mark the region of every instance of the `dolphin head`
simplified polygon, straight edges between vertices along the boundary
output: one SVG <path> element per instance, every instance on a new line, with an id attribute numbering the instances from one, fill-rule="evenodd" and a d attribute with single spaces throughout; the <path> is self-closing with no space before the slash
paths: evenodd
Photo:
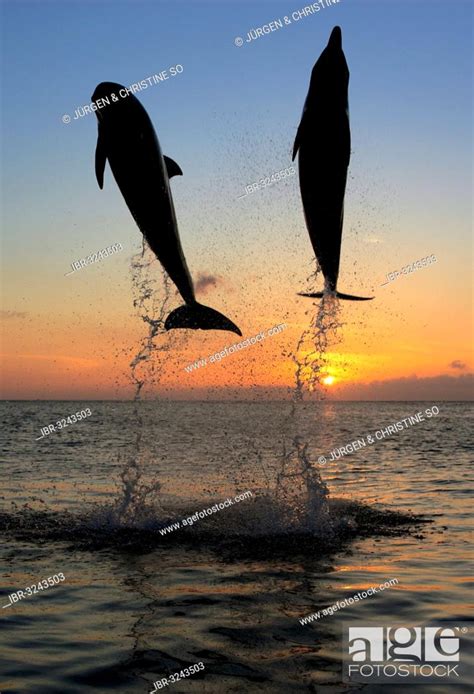
<path id="1" fill-rule="evenodd" d="M 342 32 L 340 26 L 335 26 L 332 31 L 326 46 L 313 67 L 310 84 L 310 89 L 308 94 L 307 107 L 319 103 L 322 98 L 329 102 L 338 103 L 347 101 L 347 92 L 349 80 L 349 71 L 342 47 Z"/>
<path id="2" fill-rule="evenodd" d="M 96 87 L 92 96 L 92 100 L 96 101 L 95 100 L 109 96 L 113 93 L 118 94 L 119 90 L 124 88 L 123 85 L 117 83 L 111 82 L 101 82 Z"/>
<path id="3" fill-rule="evenodd" d="M 337 49 L 342 50 L 342 31 L 339 26 L 335 26 L 332 31 L 328 42 L 327 47 L 331 49 Z"/>
<path id="4" fill-rule="evenodd" d="M 136 98 L 131 94 L 129 94 L 124 86 L 118 83 L 110 82 L 102 82 L 97 85 L 91 98 L 92 102 L 101 101 L 101 104 L 106 104 L 106 108 L 98 108 L 95 113 L 99 121 L 102 122 L 105 120 L 118 108 L 122 110 L 128 107 L 128 103 Z M 122 98 L 125 92 L 127 98 Z"/>

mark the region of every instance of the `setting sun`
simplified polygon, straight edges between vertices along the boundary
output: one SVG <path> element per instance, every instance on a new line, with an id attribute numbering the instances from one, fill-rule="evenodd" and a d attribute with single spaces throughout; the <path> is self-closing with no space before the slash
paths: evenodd
<path id="1" fill-rule="evenodd" d="M 335 379 L 334 378 L 333 376 L 329 375 L 323 379 L 323 383 L 328 386 L 333 384 Z"/>

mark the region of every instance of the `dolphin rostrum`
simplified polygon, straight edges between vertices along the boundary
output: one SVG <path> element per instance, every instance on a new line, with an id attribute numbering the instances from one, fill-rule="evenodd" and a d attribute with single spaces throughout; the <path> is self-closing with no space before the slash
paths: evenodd
<path id="1" fill-rule="evenodd" d="M 366 300 L 374 297 L 360 297 L 339 293 L 336 289 L 339 269 L 344 210 L 344 199 L 351 144 L 350 135 L 348 95 L 349 72 L 342 46 L 342 35 L 340 27 L 335 26 L 326 47 L 313 67 L 309 89 L 295 140 L 292 159 L 298 154 L 299 180 L 306 224 L 314 251 L 325 280 L 325 288 L 323 292 L 299 294 L 306 297 L 320 298 L 329 293 L 341 299 L 356 300 Z"/>
<path id="2" fill-rule="evenodd" d="M 92 97 L 98 120 L 98 137 L 95 158 L 95 168 L 98 184 L 102 190 L 106 160 L 108 161 L 116 182 L 135 221 L 150 247 L 177 288 L 185 303 L 170 313 L 165 322 L 166 330 L 177 328 L 229 330 L 241 335 L 239 328 L 223 314 L 196 301 L 194 288 L 181 245 L 169 181 L 173 175 L 183 175 L 180 167 L 171 159 L 163 155 L 152 123 L 145 109 L 134 95 L 122 85 L 111 82 L 102 82 L 96 88 Z"/>

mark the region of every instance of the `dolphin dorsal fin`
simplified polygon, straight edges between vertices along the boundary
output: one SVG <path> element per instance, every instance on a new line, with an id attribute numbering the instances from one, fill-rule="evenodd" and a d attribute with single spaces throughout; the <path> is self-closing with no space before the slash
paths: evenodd
<path id="1" fill-rule="evenodd" d="M 172 159 L 164 155 L 164 160 L 168 174 L 168 178 L 171 178 L 176 175 L 183 175 L 182 171 L 178 164 Z"/>

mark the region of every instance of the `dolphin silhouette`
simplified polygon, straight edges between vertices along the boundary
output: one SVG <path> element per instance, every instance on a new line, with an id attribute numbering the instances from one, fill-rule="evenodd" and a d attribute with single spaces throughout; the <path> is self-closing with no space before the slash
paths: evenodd
<path id="1" fill-rule="evenodd" d="M 228 330 L 241 335 L 239 328 L 224 315 L 213 309 L 197 302 L 191 277 L 181 245 L 169 181 L 173 175 L 183 175 L 180 167 L 171 159 L 163 155 L 152 123 L 146 111 L 137 98 L 121 85 L 113 82 L 102 82 L 95 89 L 91 99 L 97 107 L 98 137 L 95 158 L 95 169 L 99 188 L 103 188 L 105 164 L 108 159 L 115 180 L 136 223 L 157 258 L 178 289 L 185 303 L 170 313 L 165 322 L 166 330 L 177 328 Z"/>
<path id="2" fill-rule="evenodd" d="M 339 269 L 344 210 L 344 200 L 351 142 L 348 99 L 349 72 L 342 46 L 342 31 L 338 25 L 332 31 L 326 47 L 313 67 L 309 89 L 294 144 L 292 160 L 298 152 L 299 182 L 306 224 L 314 251 L 325 280 L 324 292 L 298 294 L 305 297 L 320 298 L 329 292 L 341 299 L 363 301 L 374 297 L 360 297 L 339 293 L 336 289 Z"/>

